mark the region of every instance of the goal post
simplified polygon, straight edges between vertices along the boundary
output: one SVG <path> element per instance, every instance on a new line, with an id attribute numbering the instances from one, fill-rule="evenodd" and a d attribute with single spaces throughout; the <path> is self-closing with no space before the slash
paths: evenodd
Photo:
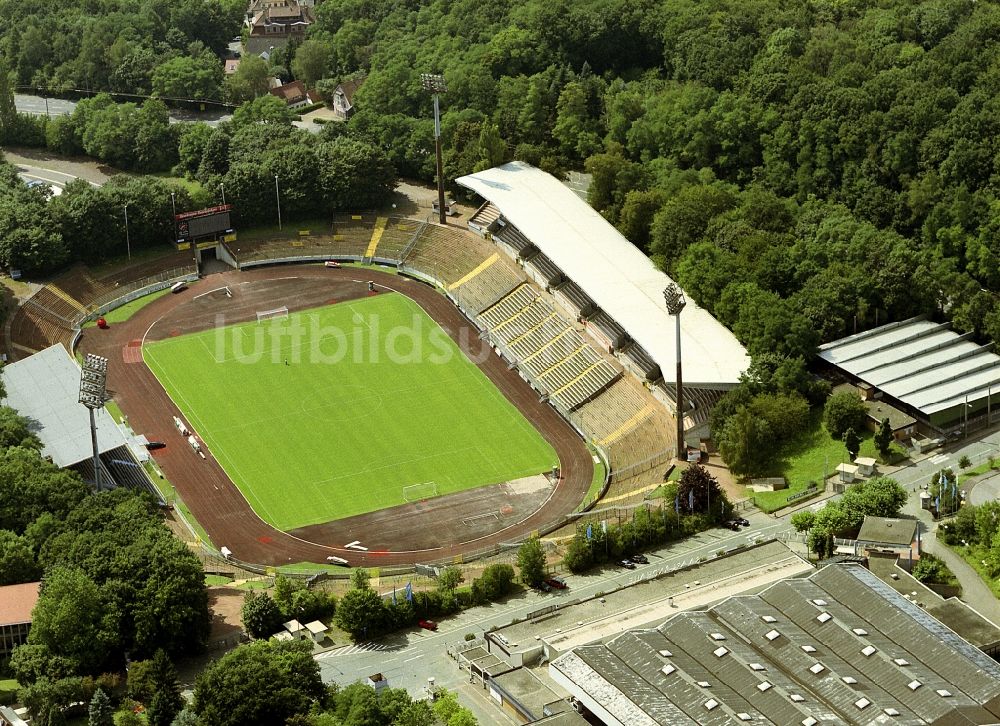
<path id="1" fill-rule="evenodd" d="M 438 496 L 438 490 L 435 482 L 430 481 L 422 483 L 404 486 L 401 490 L 405 501 L 410 502 L 420 501 L 432 498 Z"/>
<path id="2" fill-rule="evenodd" d="M 259 323 L 267 320 L 281 318 L 286 318 L 290 315 L 287 306 L 282 306 L 282 307 L 264 311 L 256 311 L 257 322 Z"/>

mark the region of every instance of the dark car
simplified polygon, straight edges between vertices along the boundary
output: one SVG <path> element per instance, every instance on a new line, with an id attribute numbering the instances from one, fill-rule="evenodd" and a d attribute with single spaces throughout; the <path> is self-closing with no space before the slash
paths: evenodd
<path id="1" fill-rule="evenodd" d="M 636 568 L 636 564 L 629 559 L 625 559 L 619 562 L 620 566 L 631 570 Z"/>
<path id="2" fill-rule="evenodd" d="M 568 586 L 566 582 L 560 578 L 556 577 L 551 577 L 553 578 L 548 578 L 543 582 L 551 587 L 551 588 L 560 590 L 567 589 Z"/>
<path id="3" fill-rule="evenodd" d="M 733 520 L 729 520 L 724 523 L 723 526 L 728 529 L 738 532 L 740 530 L 740 526 L 737 521 Z"/>
<path id="4" fill-rule="evenodd" d="M 630 561 L 640 564 L 648 564 L 649 560 L 644 555 L 640 554 L 634 554 L 629 557 Z"/>
<path id="5" fill-rule="evenodd" d="M 750 524 L 748 520 L 744 518 L 735 518 L 734 521 L 741 526 L 746 527 L 750 526 Z"/>
<path id="6" fill-rule="evenodd" d="M 427 630 L 434 631 L 438 630 L 438 625 L 435 621 L 429 620 L 419 620 L 418 623 L 419 627 Z"/>
<path id="7" fill-rule="evenodd" d="M 547 581 L 543 581 L 539 583 L 538 588 L 545 592 L 551 592 L 553 588 Z"/>
<path id="8" fill-rule="evenodd" d="M 149 451 L 162 449 L 166 447 L 166 443 L 159 441 L 148 441 L 145 446 Z"/>

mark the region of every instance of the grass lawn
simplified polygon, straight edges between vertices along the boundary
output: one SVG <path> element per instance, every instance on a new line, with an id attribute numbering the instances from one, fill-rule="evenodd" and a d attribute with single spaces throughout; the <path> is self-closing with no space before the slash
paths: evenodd
<path id="1" fill-rule="evenodd" d="M 986 473 L 992 469 L 1000 468 L 1000 460 L 995 461 L 993 467 L 990 466 L 990 461 L 986 460 L 976 467 L 969 468 L 961 471 L 959 475 L 958 482 L 960 485 L 966 480 L 971 477 Z"/>
<path id="2" fill-rule="evenodd" d="M 137 299 L 104 314 L 105 320 L 111 325 L 126 322 L 142 308 L 160 298 L 170 293 L 170 288 L 155 292 Z M 84 328 L 96 327 L 96 321 L 90 321 L 85 324 Z"/>
<path id="3" fill-rule="evenodd" d="M 748 495 L 752 496 L 757 506 L 768 513 L 786 505 L 788 496 L 804 490 L 813 482 L 821 484 L 825 478 L 833 474 L 839 464 L 848 461 L 849 455 L 842 441 L 833 438 L 822 424 L 822 409 L 815 409 L 811 414 L 808 428 L 795 439 L 787 443 L 775 452 L 770 470 L 762 476 L 773 477 L 784 477 L 789 485 L 787 489 L 774 492 L 754 493 L 748 489 Z M 862 434 L 861 456 L 877 457 L 872 432 L 866 430 Z"/>
<path id="4" fill-rule="evenodd" d="M 280 229 L 276 221 L 271 225 L 256 226 L 252 229 L 238 231 L 238 239 L 242 241 L 251 241 L 261 239 L 266 239 L 282 235 L 292 238 L 297 237 L 299 230 L 307 230 L 317 235 L 331 234 L 333 229 L 333 221 L 331 217 L 301 220 L 285 223 Z"/>
<path id="5" fill-rule="evenodd" d="M 143 347 L 145 361 L 259 516 L 281 530 L 339 519 L 404 503 L 404 487 L 432 482 L 438 496 L 548 471 L 558 461 L 553 449 L 439 327 L 414 303 L 402 295 L 386 294 L 305 312 L 261 324 L 251 323 L 156 342 Z"/>
<path id="6" fill-rule="evenodd" d="M 219 575 L 205 574 L 205 582 L 206 586 L 226 585 L 232 582 L 232 578 Z"/>

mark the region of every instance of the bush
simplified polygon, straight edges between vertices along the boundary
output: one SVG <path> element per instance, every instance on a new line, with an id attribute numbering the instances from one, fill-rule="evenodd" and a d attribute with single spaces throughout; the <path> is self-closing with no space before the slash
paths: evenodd
<path id="1" fill-rule="evenodd" d="M 971 467 L 971 461 L 967 455 L 962 455 L 959 460 L 959 468 L 964 469 Z"/>
<path id="2" fill-rule="evenodd" d="M 913 577 L 919 581 L 924 583 L 950 585 L 957 584 L 957 579 L 954 574 L 943 561 L 931 554 L 922 552 L 920 558 L 913 568 L 912 573 Z"/>

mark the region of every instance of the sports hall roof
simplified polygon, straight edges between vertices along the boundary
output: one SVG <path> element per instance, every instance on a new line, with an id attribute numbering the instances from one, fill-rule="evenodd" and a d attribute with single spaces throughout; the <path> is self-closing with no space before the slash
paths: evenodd
<path id="1" fill-rule="evenodd" d="M 970 334 L 962 335 L 950 329 L 947 324 L 937 324 L 920 316 L 853 335 L 821 346 L 819 357 L 928 416 L 986 397 L 989 391 L 1000 389 L 1000 356 L 973 342 Z"/>
<path id="2" fill-rule="evenodd" d="M 80 379 L 80 368 L 61 344 L 56 344 L 29 357 L 7 365 L 1 371 L 7 394 L 6 403 L 32 422 L 32 430 L 42 443 L 42 454 L 51 457 L 56 466 L 67 467 L 92 457 L 92 448 L 88 409 L 78 402 Z M 95 410 L 99 451 L 103 453 L 126 444 L 126 439 L 105 409 Z"/>
<path id="3" fill-rule="evenodd" d="M 607 724 L 731 724 L 740 722 L 812 725 L 826 723 L 986 724 L 1000 722 L 1000 665 L 858 564 L 829 565 L 806 579 L 783 580 L 755 595 L 731 597 L 706 611 L 677 614 L 655 629 L 630 631 L 606 643 L 580 647 L 553 660 L 549 670 L 554 679 Z"/>
<path id="4" fill-rule="evenodd" d="M 556 178 L 526 163 L 517 161 L 460 178 L 455 181 L 488 200 L 595 302 L 627 331 L 659 365 L 666 383 L 675 383 L 675 322 L 667 312 L 662 291 L 672 281 L 598 213 Z M 684 382 L 694 387 L 727 388 L 735 385 L 750 362 L 745 349 L 731 332 L 706 311 L 689 299 L 681 317 Z"/>

